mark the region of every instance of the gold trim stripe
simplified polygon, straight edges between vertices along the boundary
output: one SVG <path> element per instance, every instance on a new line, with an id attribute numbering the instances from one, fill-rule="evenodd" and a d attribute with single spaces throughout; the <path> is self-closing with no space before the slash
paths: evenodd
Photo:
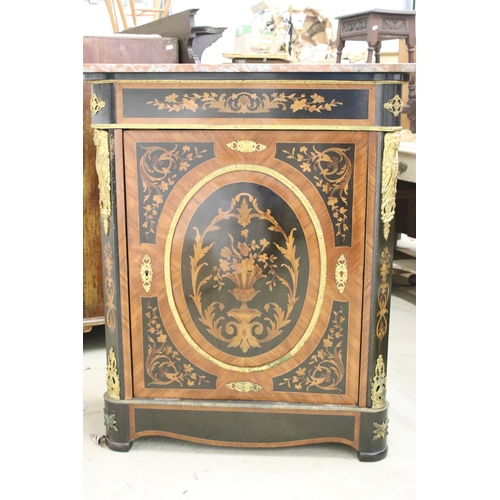
<path id="1" fill-rule="evenodd" d="M 176 129 L 198 129 L 202 130 L 209 129 L 231 130 L 235 129 L 248 130 L 327 130 L 350 131 L 394 132 L 402 130 L 402 126 L 394 127 L 372 126 L 348 126 L 320 124 L 316 125 L 304 125 L 302 120 L 299 124 L 293 125 L 280 125 L 276 124 L 262 125 L 227 124 L 227 120 L 226 123 L 218 125 L 209 125 L 197 123 L 191 124 L 182 123 L 164 124 L 159 123 L 153 124 L 92 124 L 91 127 L 95 129 L 138 129 L 145 130 Z M 324 119 L 325 122 L 330 120 Z"/>
<path id="2" fill-rule="evenodd" d="M 303 347 L 315 328 L 323 303 L 326 284 L 327 258 L 326 245 L 320 222 L 311 204 L 296 185 L 283 175 L 269 168 L 258 165 L 241 164 L 224 167 L 211 173 L 192 187 L 181 202 L 173 217 L 167 237 L 165 249 L 165 258 L 164 262 L 166 289 L 169 305 L 177 325 L 183 336 L 195 351 L 203 357 L 218 366 L 227 370 L 247 373 L 267 370 L 276 366 L 291 358 Z M 238 171 L 249 171 L 262 173 L 271 176 L 283 184 L 295 194 L 303 205 L 312 221 L 317 236 L 320 255 L 320 261 L 319 265 L 320 271 L 318 298 L 310 323 L 301 338 L 291 350 L 281 357 L 269 363 L 253 367 L 241 367 L 225 363 L 213 357 L 201 348 L 191 337 L 184 324 L 177 309 L 173 293 L 170 264 L 173 238 L 175 230 L 183 211 L 192 198 L 205 184 L 222 175 Z"/>
<path id="3" fill-rule="evenodd" d="M 252 84 L 267 84 L 280 85 L 289 84 L 294 86 L 301 85 L 389 85 L 407 84 L 408 81 L 393 80 L 381 81 L 363 81 L 341 80 L 303 80 L 299 79 L 281 80 L 249 80 L 245 79 L 237 80 L 174 80 L 176 79 L 169 80 L 139 79 L 135 80 L 115 79 L 109 79 L 105 80 L 86 80 L 92 84 L 116 84 L 120 83 L 129 84 L 169 84 L 173 83 L 184 84 L 224 84 L 229 83 Z"/>

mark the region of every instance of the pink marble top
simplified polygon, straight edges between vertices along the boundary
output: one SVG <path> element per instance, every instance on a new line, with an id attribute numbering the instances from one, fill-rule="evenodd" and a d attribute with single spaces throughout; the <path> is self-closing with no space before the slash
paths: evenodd
<path id="1" fill-rule="evenodd" d="M 337 64 L 325 62 L 326 63 L 252 63 L 238 64 L 234 63 L 216 64 L 108 64 L 92 63 L 83 65 L 83 73 L 166 73 L 187 72 L 191 73 L 202 72 L 250 73 L 283 72 L 326 72 L 349 73 L 416 73 L 416 63 L 371 63 Z"/>

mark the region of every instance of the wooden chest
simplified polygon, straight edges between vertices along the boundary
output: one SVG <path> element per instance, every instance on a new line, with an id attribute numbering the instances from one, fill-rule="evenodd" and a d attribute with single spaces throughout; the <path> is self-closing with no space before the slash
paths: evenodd
<path id="1" fill-rule="evenodd" d="M 377 461 L 387 454 L 388 413 L 385 394 L 396 188 L 402 87 L 415 65 L 248 65 L 135 65 L 85 65 L 85 78 L 92 82 L 93 127 L 99 183 L 107 355 L 107 391 L 104 397 L 106 437 L 110 449 L 126 451 L 140 436 L 159 435 L 223 446 L 272 447 L 324 442 L 339 442 L 356 448 L 360 460 Z"/>

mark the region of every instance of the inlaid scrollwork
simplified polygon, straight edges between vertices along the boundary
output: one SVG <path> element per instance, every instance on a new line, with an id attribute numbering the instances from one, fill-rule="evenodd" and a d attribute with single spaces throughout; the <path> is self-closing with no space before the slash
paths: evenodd
<path id="1" fill-rule="evenodd" d="M 143 298 L 143 330 L 147 337 L 148 344 L 145 365 L 146 372 L 151 380 L 150 384 L 186 389 L 203 388 L 215 388 L 216 377 L 201 370 L 186 359 L 176 348 L 162 323 L 158 308 L 157 298 Z"/>
<path id="2" fill-rule="evenodd" d="M 391 255 L 387 246 L 382 252 L 380 260 L 381 265 L 380 270 L 380 274 L 382 281 L 378 288 L 377 295 L 378 304 L 377 319 L 376 334 L 379 339 L 382 340 L 388 331 L 388 314 L 389 316 L 388 304 L 390 296 L 390 287 L 388 282 L 388 278 L 391 268 Z"/>
<path id="3" fill-rule="evenodd" d="M 114 349 L 110 348 L 108 355 L 108 360 L 106 378 L 107 389 L 107 393 L 109 398 L 115 400 L 120 400 L 120 384 L 117 365 L 117 361 Z"/>
<path id="4" fill-rule="evenodd" d="M 271 94 L 253 91 L 234 92 L 230 94 L 211 91 L 212 92 L 178 94 L 174 92 L 165 96 L 164 100 L 160 102 L 156 99 L 147 102 L 147 104 L 154 106 L 159 110 L 165 110 L 169 112 L 178 112 L 187 110 L 194 112 L 201 107 L 202 110 L 211 109 L 224 113 L 239 114 L 268 113 L 276 109 L 286 110 L 290 109 L 293 113 L 303 110 L 312 113 L 320 113 L 324 111 L 330 111 L 335 107 L 344 105 L 335 99 L 327 102 L 325 97 L 315 92 L 309 96 L 304 93 L 292 93 L 287 95 L 283 92 L 275 92 Z"/>
<path id="5" fill-rule="evenodd" d="M 290 323 L 290 316 L 298 299 L 297 292 L 300 258 L 296 256 L 295 227 L 287 234 L 269 210 L 264 211 L 259 208 L 257 199 L 252 194 L 241 192 L 232 199 L 228 210 L 219 209 L 218 214 L 202 232 L 195 226 L 195 242 L 190 260 L 190 266 L 193 292 L 190 296 L 196 307 L 200 321 L 206 328 L 207 333 L 232 348 L 240 349 L 244 354 L 251 348 L 257 348 L 279 336 L 282 332 L 284 327 Z M 205 239 L 209 233 L 220 230 L 219 222 L 234 219 L 242 229 L 239 235 L 227 234 L 230 243 L 220 250 L 219 264 L 213 268 L 213 273 L 202 278 L 199 273 L 206 264 L 203 259 L 215 243 L 205 244 Z M 271 293 L 280 284 L 284 286 L 288 292 L 286 309 L 271 300 L 264 305 L 264 311 L 248 307 L 248 303 L 257 295 L 258 291 L 253 286 L 260 279 L 266 279 L 265 285 Z M 236 286 L 229 291 L 241 305 L 224 313 L 225 306 L 222 302 L 214 301 L 205 307 L 202 302 L 203 286 L 212 279 L 214 283 L 213 288 L 220 290 L 230 282 Z M 265 238 L 253 237 L 251 223 L 255 221 L 267 221 L 269 231 L 279 235 L 283 238 L 284 247 L 274 241 L 274 246 Z M 279 266 L 277 262 L 280 257 L 286 261 Z M 281 268 L 287 269 L 287 274 L 281 272 Z M 220 325 L 227 320 L 224 327 Z"/>
<path id="6" fill-rule="evenodd" d="M 376 365 L 375 371 L 375 375 L 372 380 L 371 392 L 372 408 L 383 408 L 386 404 L 386 380 L 385 367 L 382 355 L 379 355 Z"/>
<path id="7" fill-rule="evenodd" d="M 335 234 L 344 244 L 348 243 L 348 234 L 350 234 L 350 216 L 348 196 L 349 186 L 353 171 L 353 165 L 347 153 L 350 149 L 331 146 L 304 145 L 293 147 L 289 150 L 281 149 L 287 160 L 294 160 L 304 175 L 312 178 L 319 192 L 326 197 L 326 204 L 331 208 L 335 230 Z"/>
<path id="8" fill-rule="evenodd" d="M 109 222 L 111 215 L 111 181 L 110 164 L 108 140 L 108 132 L 106 131 L 95 129 L 94 132 L 94 143 L 96 147 L 96 168 L 98 179 L 100 213 L 102 217 L 103 226 L 105 234 L 109 235 Z"/>
<path id="9" fill-rule="evenodd" d="M 106 324 L 110 331 L 114 332 L 116 328 L 116 313 L 114 299 L 115 301 L 115 285 L 113 275 L 113 256 L 111 246 L 109 242 L 106 242 L 104 246 L 104 266 L 106 270 L 106 275 L 104 279 L 104 291 L 106 296 L 105 309 L 105 314 Z"/>
<path id="10" fill-rule="evenodd" d="M 296 369 L 280 377 L 275 378 L 273 382 L 275 391 L 289 390 L 296 391 L 312 391 L 317 393 L 326 392 L 338 393 L 343 391 L 341 384 L 345 377 L 345 369 L 343 348 L 345 335 L 347 333 L 348 303 L 334 302 L 330 325 L 314 353 Z"/>
<path id="11" fill-rule="evenodd" d="M 140 180 L 139 206 L 141 211 L 141 240 L 154 241 L 156 234 L 156 227 L 161 211 L 172 188 L 180 178 L 189 170 L 214 156 L 212 143 L 176 144 L 167 143 L 164 147 L 158 145 L 140 146 L 144 151 L 138 163 L 138 172 Z"/>
<path id="12" fill-rule="evenodd" d="M 400 141 L 401 133 L 399 131 L 392 133 L 386 133 L 384 140 L 384 147 L 382 167 L 382 183 L 381 192 L 382 196 L 381 211 L 381 217 L 383 224 L 383 234 L 386 241 L 389 237 L 391 222 L 394 218 L 396 205 L 396 190 L 398 170 L 399 165 L 398 158 L 398 150 Z"/>

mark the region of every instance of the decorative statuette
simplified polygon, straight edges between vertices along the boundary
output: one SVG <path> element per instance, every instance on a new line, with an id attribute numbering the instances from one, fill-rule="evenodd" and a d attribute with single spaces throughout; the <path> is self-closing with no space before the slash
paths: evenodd
<path id="1" fill-rule="evenodd" d="M 108 355 L 108 360 L 106 380 L 107 386 L 107 393 L 110 399 L 119 400 L 120 398 L 120 385 L 118 373 L 116 356 L 113 348 L 111 348 Z"/>
<path id="2" fill-rule="evenodd" d="M 142 280 L 143 286 L 146 292 L 149 292 L 151 287 L 153 275 L 153 270 L 150 257 L 147 253 L 143 258 L 141 267 L 140 274 Z"/>
<path id="3" fill-rule="evenodd" d="M 93 115 L 95 115 L 105 106 L 105 102 L 99 98 L 98 98 L 96 94 L 93 94 L 90 103 L 90 108 Z"/>
<path id="4" fill-rule="evenodd" d="M 382 355 L 379 355 L 376 366 L 375 373 L 375 377 L 373 377 L 372 387 L 371 390 L 372 408 L 383 408 L 386 404 L 386 381 L 385 366 L 383 360 Z"/>
<path id="5" fill-rule="evenodd" d="M 248 393 L 249 392 L 256 392 L 263 389 L 262 386 L 259 385 L 255 383 L 244 381 L 246 382 L 233 382 L 226 384 L 226 387 L 232 390 L 234 390 L 240 392 Z"/>
<path id="6" fill-rule="evenodd" d="M 386 103 L 384 104 L 384 108 L 390 112 L 396 117 L 400 114 L 403 108 L 402 98 L 398 95 L 396 95 Z"/>
<path id="7" fill-rule="evenodd" d="M 384 149 L 382 169 L 382 187 L 381 191 L 382 197 L 381 212 L 381 216 L 383 224 L 383 232 L 386 242 L 389 238 L 391 221 L 394 218 L 396 205 L 396 187 L 398 171 L 398 151 L 401 135 L 399 131 L 392 133 L 386 133 L 384 141 Z"/>
<path id="8" fill-rule="evenodd" d="M 347 267 L 345 256 L 342 254 L 339 258 L 336 265 L 335 274 L 335 278 L 338 290 L 343 293 L 348 276 L 348 272 Z"/>
<path id="9" fill-rule="evenodd" d="M 100 209 L 105 234 L 109 235 L 109 222 L 111 214 L 111 179 L 108 140 L 108 132 L 106 131 L 96 129 L 94 132 L 94 143 L 96 147 L 96 168 L 98 176 L 99 197 Z"/>
<path id="10" fill-rule="evenodd" d="M 374 422 L 373 424 L 375 428 L 373 432 L 374 435 L 373 440 L 381 439 L 385 438 L 388 434 L 388 427 L 389 419 L 386 419 L 385 421 L 380 424 L 378 424 Z"/>
<path id="11" fill-rule="evenodd" d="M 225 145 L 232 150 L 244 153 L 259 152 L 265 150 L 268 146 L 249 140 L 242 140 L 238 141 L 234 141 Z"/>

